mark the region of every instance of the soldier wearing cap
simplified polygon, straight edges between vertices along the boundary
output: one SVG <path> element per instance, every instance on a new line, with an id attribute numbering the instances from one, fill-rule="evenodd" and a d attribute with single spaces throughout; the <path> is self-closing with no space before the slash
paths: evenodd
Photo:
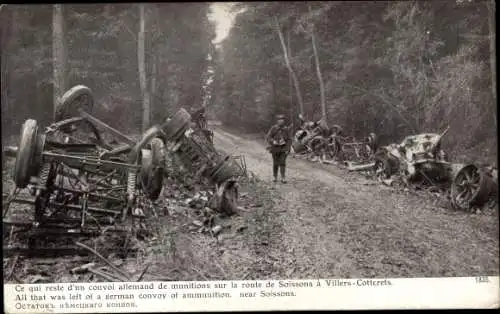
<path id="1" fill-rule="evenodd" d="M 285 176 L 286 168 L 286 158 L 290 151 L 292 141 L 292 137 L 290 133 L 290 129 L 285 124 L 285 115 L 277 115 L 277 123 L 271 127 L 267 134 L 266 139 L 268 145 L 268 149 L 273 157 L 273 172 L 274 182 L 278 182 L 278 170 L 281 175 L 281 179 L 282 183 L 286 183 L 286 174 Z"/>

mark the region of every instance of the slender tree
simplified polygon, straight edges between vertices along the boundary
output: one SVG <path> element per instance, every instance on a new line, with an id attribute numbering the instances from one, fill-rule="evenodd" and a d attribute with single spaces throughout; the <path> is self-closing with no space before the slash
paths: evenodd
<path id="1" fill-rule="evenodd" d="M 63 5 L 59 4 L 53 5 L 52 42 L 53 54 L 52 58 L 53 66 L 53 80 L 54 90 L 53 88 L 54 105 L 60 101 L 60 98 L 66 90 L 67 86 L 67 51 L 65 35 L 65 25 Z M 53 114 L 55 118 L 55 109 L 54 107 Z"/>
<path id="2" fill-rule="evenodd" d="M 275 28 L 280 40 L 286 65 L 292 77 L 294 84 L 298 101 L 299 103 L 299 111 L 301 115 L 304 115 L 304 105 L 302 95 L 301 93 L 299 81 L 291 64 L 290 59 L 288 55 L 286 44 L 284 38 L 278 19 L 274 17 Z"/>
<path id="3" fill-rule="evenodd" d="M 4 49 L 7 47 L 10 40 L 11 22 L 12 24 L 11 14 L 12 16 L 11 10 L 4 10 L 5 5 L 1 5 L 0 12 L 2 14 L 1 25 L 2 30 L 1 35 L 1 40 L 0 44 L 2 48 L 0 51 L 1 57 L 1 77 L 0 81 L 1 85 L 1 91 L 2 113 L 8 106 L 8 82 L 9 84 L 8 75 L 8 64 L 9 66 L 7 49 Z"/>
<path id="4" fill-rule="evenodd" d="M 327 114 L 325 96 L 325 89 L 322 75 L 320 65 L 316 40 L 314 29 L 314 24 L 310 22 L 309 30 L 309 34 L 311 38 L 311 42 L 313 50 L 315 61 L 316 74 L 319 82 L 320 94 L 320 101 L 322 116 L 323 123 L 327 123 Z M 309 13 L 312 14 L 312 11 L 310 5 L 308 5 Z"/>
<path id="5" fill-rule="evenodd" d="M 291 126 L 292 130 L 296 130 L 294 128 L 294 124 L 295 116 L 294 118 L 293 93 L 293 81 L 290 71 L 289 74 L 289 94 L 288 92 L 289 98 L 289 102 Z M 287 46 L 288 54 L 292 58 L 291 47 L 291 32 L 292 31 L 288 30 L 287 35 L 287 40 L 288 48 Z"/>
<path id="6" fill-rule="evenodd" d="M 145 51 L 146 32 L 145 31 L 146 17 L 145 8 L 146 4 L 142 2 L 139 6 L 139 26 L 138 39 L 137 41 L 138 45 L 137 54 L 138 60 L 139 80 L 142 99 L 142 130 L 145 131 L 148 127 L 150 123 L 150 97 L 147 82 L 146 68 Z"/>

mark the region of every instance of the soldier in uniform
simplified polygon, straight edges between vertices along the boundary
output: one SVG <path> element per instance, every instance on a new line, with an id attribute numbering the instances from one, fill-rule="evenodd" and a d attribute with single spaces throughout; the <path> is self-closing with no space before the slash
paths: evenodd
<path id="1" fill-rule="evenodd" d="M 273 172 L 274 182 L 278 182 L 278 170 L 281 175 L 281 182 L 286 184 L 286 158 L 290 151 L 292 141 L 292 137 L 290 133 L 290 129 L 285 124 L 285 119 L 284 115 L 277 115 L 277 123 L 271 127 L 267 134 L 266 139 L 268 146 L 268 151 L 272 154 L 273 160 Z"/>

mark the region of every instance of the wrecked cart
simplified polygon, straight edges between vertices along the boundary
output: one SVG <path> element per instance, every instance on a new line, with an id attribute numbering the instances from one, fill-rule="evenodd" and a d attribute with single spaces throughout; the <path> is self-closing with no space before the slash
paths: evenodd
<path id="1" fill-rule="evenodd" d="M 441 148 L 441 140 L 448 130 L 447 128 L 443 133 L 439 134 L 433 133 L 425 133 L 416 135 L 406 136 L 400 144 L 391 144 L 378 150 L 375 155 L 375 162 L 374 166 L 376 175 L 381 179 L 388 179 L 394 175 L 400 175 L 405 182 L 413 182 L 418 181 L 433 184 L 450 180 L 451 170 L 451 164 L 447 159 L 445 152 Z"/>
<path id="2" fill-rule="evenodd" d="M 3 218 L 7 215 L 11 203 L 18 203 L 34 205 L 34 225 L 38 227 L 59 225 L 64 224 L 68 229 L 110 224 L 118 218 L 123 221 L 130 215 L 143 217 L 146 200 L 156 200 L 161 192 L 164 173 L 163 161 L 164 143 L 158 138 L 142 138 L 138 142 L 90 115 L 94 102 L 91 90 L 85 86 L 77 85 L 64 94 L 56 108 L 56 121 L 44 130 L 40 129 L 36 120 L 29 119 L 22 125 L 18 147 L 6 147 L 6 155 L 15 158 L 13 177 L 15 186 L 3 211 Z M 28 190 L 32 197 L 20 196 L 20 190 Z"/>
<path id="3" fill-rule="evenodd" d="M 188 125 L 191 117 L 187 111 L 181 108 L 169 121 L 166 125 L 165 133 L 170 135 L 166 139 L 169 151 L 177 155 L 184 166 L 196 173 L 196 176 L 202 176 L 207 178 L 215 185 L 216 193 L 211 201 L 212 207 L 217 208 L 222 212 L 228 214 L 234 212 L 238 195 L 238 188 L 237 183 L 239 178 L 246 176 L 247 172 L 243 156 L 231 156 L 215 149 L 210 139 L 195 130 Z"/>
<path id="4" fill-rule="evenodd" d="M 28 118 L 22 127 L 18 147 L 6 147 L 5 155 L 15 158 L 13 177 L 15 186 L 3 208 L 4 226 L 27 228 L 36 232 L 34 238 L 56 229 L 65 234 L 98 234 L 105 226 L 114 224 L 118 220 L 125 221 L 128 217 L 143 218 L 152 202 L 158 199 L 162 189 L 165 172 L 164 162 L 167 145 L 175 147 L 172 151 L 181 157 L 183 161 L 198 169 L 203 169 L 202 174 L 212 179 L 217 185 L 218 206 L 230 197 L 234 202 L 237 178 L 241 173 L 241 166 L 228 156 L 220 156 L 206 137 L 191 137 L 189 133 L 194 133 L 190 126 L 191 116 L 183 109 L 160 125 L 154 125 L 136 140 L 122 133 L 91 115 L 94 102 L 91 90 L 79 84 L 64 94 L 56 108 L 56 121 L 44 130 L 40 129 L 36 121 Z M 11 204 L 17 203 L 31 205 L 34 210 L 33 219 L 22 221 L 5 220 Z"/>

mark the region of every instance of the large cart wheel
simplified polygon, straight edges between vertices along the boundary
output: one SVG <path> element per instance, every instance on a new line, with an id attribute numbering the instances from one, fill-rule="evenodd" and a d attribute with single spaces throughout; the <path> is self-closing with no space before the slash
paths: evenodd
<path id="1" fill-rule="evenodd" d="M 165 149 L 163 141 L 159 138 L 154 138 L 151 142 L 151 147 L 152 161 L 153 165 L 158 167 L 162 167 L 164 166 L 165 158 Z"/>
<path id="2" fill-rule="evenodd" d="M 307 136 L 308 135 L 308 131 L 304 130 L 301 130 L 297 131 L 294 137 L 294 141 L 292 145 L 292 147 L 295 153 L 300 153 L 306 150 L 306 146 L 304 142 L 304 140 Z"/>
<path id="3" fill-rule="evenodd" d="M 389 157 L 385 151 L 379 151 L 375 156 L 375 164 L 374 169 L 376 174 L 378 178 L 383 179 L 388 179 L 394 174 L 398 172 L 399 163 L 396 159 Z"/>
<path id="4" fill-rule="evenodd" d="M 313 151 L 319 153 L 320 150 L 323 149 L 325 144 L 324 139 L 322 136 L 316 136 L 310 140 L 309 145 L 312 150 Z"/>
<path id="5" fill-rule="evenodd" d="M 369 144 L 362 144 L 358 149 L 359 158 L 360 158 L 363 160 L 368 160 L 372 157 L 373 153 L 372 149 Z"/>
<path id="6" fill-rule="evenodd" d="M 292 148 L 295 153 L 300 153 L 304 151 L 305 150 L 305 146 L 302 142 L 298 141 L 296 141 L 292 144 Z"/>
<path id="7" fill-rule="evenodd" d="M 221 199 L 221 203 L 219 207 L 225 214 L 230 215 L 234 213 L 236 209 L 237 202 L 239 194 L 238 187 L 236 181 L 230 180 L 223 183 L 223 191 L 224 191 Z"/>
<path id="8" fill-rule="evenodd" d="M 33 169 L 31 166 L 36 149 L 37 141 L 38 128 L 36 120 L 30 119 L 26 120 L 21 129 L 20 140 L 18 147 L 14 169 L 14 180 L 16 187 L 20 188 L 24 188 L 28 185 Z"/>
<path id="9" fill-rule="evenodd" d="M 55 122 L 79 116 L 78 110 L 82 109 L 86 112 L 91 113 L 94 105 L 94 101 L 93 97 L 92 92 L 89 88 L 83 85 L 76 85 L 65 93 L 61 98 L 55 105 L 56 107 Z"/>
<path id="10" fill-rule="evenodd" d="M 191 121 L 191 117 L 189 113 L 185 109 L 181 108 L 165 125 L 163 130 L 168 140 L 175 141 L 180 138 L 182 134 L 186 131 Z"/>
<path id="11" fill-rule="evenodd" d="M 43 151 L 45 146 L 46 136 L 45 134 L 38 134 L 36 140 L 35 149 L 33 155 L 30 170 L 30 175 L 32 176 L 36 176 L 41 169 L 43 160 L 42 161 L 43 155 Z"/>
<path id="12" fill-rule="evenodd" d="M 162 140 L 158 138 L 154 138 L 151 142 L 151 150 L 142 149 L 142 152 L 140 178 L 141 185 L 143 190 L 149 199 L 154 201 L 157 200 L 160 195 L 163 185 L 163 181 L 165 173 L 164 162 L 165 158 L 164 153 L 164 145 Z"/>
<path id="13" fill-rule="evenodd" d="M 483 171 L 474 165 L 467 165 L 457 172 L 457 173 L 453 180 L 451 188 L 451 201 L 453 206 L 458 209 L 465 210 L 475 205 L 479 206 L 485 204 L 488 200 L 491 194 L 492 188 L 494 184 L 492 178 L 484 171 Z"/>
<path id="14" fill-rule="evenodd" d="M 367 139 L 367 142 L 370 149 L 372 153 L 375 153 L 378 148 L 378 138 L 375 133 L 370 133 Z"/>
<path id="15" fill-rule="evenodd" d="M 339 153 L 341 148 L 340 144 L 337 139 L 333 137 L 333 138 L 330 139 L 328 144 L 327 145 L 327 154 L 329 158 L 333 158 L 337 157 Z"/>
<path id="16" fill-rule="evenodd" d="M 217 188 L 214 196 L 210 201 L 210 207 L 215 210 L 225 215 L 229 215 L 233 214 L 236 210 L 238 197 L 239 196 L 238 185 L 236 181 L 232 180 L 227 180 L 217 185 Z"/>

